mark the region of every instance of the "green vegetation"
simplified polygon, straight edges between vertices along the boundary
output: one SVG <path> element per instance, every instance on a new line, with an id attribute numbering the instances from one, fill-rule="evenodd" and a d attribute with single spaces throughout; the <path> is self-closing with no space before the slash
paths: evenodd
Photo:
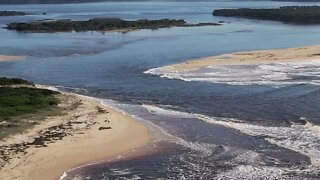
<path id="1" fill-rule="evenodd" d="M 58 92 L 50 91 L 51 90 L 33 88 L 25 87 L 14 88 L 10 87 L 0 87 L 0 119 L 4 120 L 9 117 L 21 115 L 29 113 L 34 113 L 41 109 L 49 107 L 55 105 L 57 105 L 57 101 L 54 96 Z"/>
<path id="2" fill-rule="evenodd" d="M 12 78 L 0 77 L 0 86 L 15 85 L 29 85 L 33 86 L 35 85 L 31 82 L 18 78 Z"/>
<path id="3" fill-rule="evenodd" d="M 12 134 L 20 133 L 29 128 L 39 123 L 37 122 L 43 120 L 49 115 L 54 114 L 60 112 L 57 107 L 58 100 L 55 95 L 59 93 L 45 89 L 41 89 L 35 88 L 33 83 L 22 79 L 14 78 L 10 79 L 10 78 L 1 77 L 0 80 L 0 140 Z"/>
<path id="4" fill-rule="evenodd" d="M 191 24 L 187 24 L 184 20 L 166 19 L 156 20 L 149 20 L 145 19 L 134 21 L 128 21 L 117 18 L 94 18 L 96 19 L 91 19 L 87 21 L 58 20 L 54 20 L 48 21 L 49 20 L 41 21 L 37 21 L 26 23 L 14 23 L 8 24 L 6 28 L 10 30 L 13 30 L 27 32 L 67 32 L 74 31 L 78 32 L 91 31 L 101 31 L 124 30 L 149 29 L 154 29 L 174 27 L 191 26 L 196 26 L 221 25 L 216 23 Z"/>
<path id="5" fill-rule="evenodd" d="M 22 16 L 27 15 L 27 13 L 15 11 L 0 11 L 0 16 Z"/>
<path id="6" fill-rule="evenodd" d="M 243 18 L 248 18 L 264 20 L 272 20 L 284 22 L 288 23 L 301 24 L 320 24 L 320 6 L 284 6 L 286 7 L 282 7 L 275 9 L 250 9 L 246 8 L 234 9 L 224 9 L 214 10 L 213 13 L 214 16 L 238 17 Z"/>

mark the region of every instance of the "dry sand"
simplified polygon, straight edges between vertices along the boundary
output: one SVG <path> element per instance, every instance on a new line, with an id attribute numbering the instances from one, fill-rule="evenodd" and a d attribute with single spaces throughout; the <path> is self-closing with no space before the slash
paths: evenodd
<path id="1" fill-rule="evenodd" d="M 210 66 L 223 65 L 229 65 L 252 64 L 264 63 L 281 62 L 306 61 L 316 60 L 320 60 L 320 46 L 311 46 L 307 47 L 283 49 L 267 50 L 257 51 L 239 52 L 209 57 L 202 58 L 185 62 L 186 63 L 177 64 L 169 66 L 163 67 L 167 70 L 171 72 L 187 72 L 196 70 Z"/>
<path id="2" fill-rule="evenodd" d="M 15 179 L 24 180 L 47 180 L 58 179 L 67 170 L 85 164 L 109 158 L 146 144 L 150 141 L 150 137 L 148 129 L 143 125 L 139 123 L 135 120 L 117 111 L 102 105 L 99 101 L 89 98 L 73 94 L 64 93 L 59 97 L 65 101 L 59 105 L 63 108 L 66 104 L 81 102 L 78 107 L 63 115 L 49 117 L 44 121 L 26 133 L 8 138 L 4 141 L 0 142 L 0 148 L 7 147 L 7 151 L 11 152 L 10 145 L 26 142 L 30 142 L 47 130 L 51 127 L 61 127 L 54 130 L 49 130 L 51 135 L 58 132 L 68 133 L 61 139 L 57 138 L 53 138 L 51 143 L 46 142 L 45 146 L 33 145 L 29 146 L 22 152 L 13 152 L 8 156 L 12 159 L 2 162 L 4 166 L 0 167 L 0 179 L 7 180 Z M 111 127 L 112 129 L 98 130 L 102 127 Z"/>
<path id="3" fill-rule="evenodd" d="M 22 60 L 26 58 L 23 56 L 14 56 L 4 55 L 0 55 L 0 62 L 9 61 L 13 61 Z"/>

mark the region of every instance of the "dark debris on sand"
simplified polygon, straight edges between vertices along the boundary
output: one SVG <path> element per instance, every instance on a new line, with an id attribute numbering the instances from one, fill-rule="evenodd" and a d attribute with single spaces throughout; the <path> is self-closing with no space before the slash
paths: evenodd
<path id="1" fill-rule="evenodd" d="M 85 128 L 88 129 L 97 122 L 80 121 L 79 122 L 77 117 L 73 117 L 75 118 L 75 120 L 69 121 L 64 124 L 53 126 L 46 129 L 40 131 L 37 137 L 33 138 L 31 141 L 14 144 L 4 145 L 0 146 L 0 168 L 7 164 L 10 159 L 14 156 L 21 154 L 26 154 L 27 152 L 26 150 L 31 147 L 39 148 L 48 146 L 48 144 L 61 140 L 65 137 L 69 135 L 73 135 L 76 130 L 77 132 L 77 125 L 81 124 L 85 124 Z M 111 129 L 111 127 L 100 127 L 99 130 L 107 129 Z"/>

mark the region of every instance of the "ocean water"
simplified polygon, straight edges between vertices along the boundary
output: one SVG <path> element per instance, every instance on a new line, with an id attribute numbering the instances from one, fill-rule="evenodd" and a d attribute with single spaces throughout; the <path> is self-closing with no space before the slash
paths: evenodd
<path id="1" fill-rule="evenodd" d="M 84 20 L 96 17 L 118 17 L 130 20 L 145 18 L 152 19 L 169 18 L 184 19 L 191 23 L 226 21 L 223 26 L 203 27 L 184 27 L 155 30 L 143 30 L 127 33 L 101 33 L 95 32 L 73 33 L 19 33 L 0 28 L 0 54 L 24 55 L 27 59 L 22 61 L 0 63 L 0 76 L 19 77 L 39 83 L 55 86 L 62 90 L 69 91 L 102 99 L 108 105 L 113 106 L 141 120 L 152 124 L 174 138 L 167 140 L 156 141 L 152 143 L 153 150 L 147 154 L 126 159 L 122 158 L 81 167 L 66 173 L 63 179 L 320 179 L 318 152 L 320 152 L 319 120 L 320 98 L 318 64 L 269 64 L 258 66 L 236 66 L 206 69 L 207 77 L 190 74 L 176 78 L 169 78 L 144 73 L 148 70 L 197 58 L 240 51 L 293 47 L 320 44 L 320 26 L 300 26 L 268 21 L 249 20 L 233 18 L 213 17 L 211 13 L 213 9 L 222 8 L 255 7 L 276 7 L 284 5 L 304 5 L 306 4 L 265 1 L 258 2 L 246 1 L 240 2 L 226 1 L 207 2 L 111 2 L 61 5 L 0 5 L 0 10 L 19 10 L 35 14 L 23 17 L 0 17 L 0 26 L 4 27 L 6 23 L 44 19 L 79 19 Z M 306 3 L 310 5 L 318 3 Z"/>

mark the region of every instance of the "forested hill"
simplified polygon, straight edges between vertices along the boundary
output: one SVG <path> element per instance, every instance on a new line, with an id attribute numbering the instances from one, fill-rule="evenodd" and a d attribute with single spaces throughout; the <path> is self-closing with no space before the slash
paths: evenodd
<path id="1" fill-rule="evenodd" d="M 268 20 L 279 21 L 287 23 L 300 24 L 320 24 L 320 6 L 284 6 L 284 7 L 269 9 L 252 9 L 248 8 L 230 9 L 218 9 L 213 11 L 213 15 L 216 16 L 234 17 L 241 18 L 255 19 L 264 20 Z"/>

